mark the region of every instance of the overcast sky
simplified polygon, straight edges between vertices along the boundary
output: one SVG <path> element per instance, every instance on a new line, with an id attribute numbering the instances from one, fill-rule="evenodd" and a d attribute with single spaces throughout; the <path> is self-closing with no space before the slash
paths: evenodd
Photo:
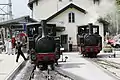
<path id="1" fill-rule="evenodd" d="M 30 15 L 31 13 L 31 11 L 27 5 L 28 1 L 29 0 L 11 0 L 12 2 L 12 9 L 13 17 L 16 18 L 27 15 Z M 4 3 L 8 3 L 9 0 L 0 0 L 0 4 Z"/>

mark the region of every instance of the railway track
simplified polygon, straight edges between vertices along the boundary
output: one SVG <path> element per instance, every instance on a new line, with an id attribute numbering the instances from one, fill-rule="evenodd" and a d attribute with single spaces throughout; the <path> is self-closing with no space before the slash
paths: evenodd
<path id="1" fill-rule="evenodd" d="M 65 76 L 66 75 L 60 73 L 56 70 L 52 71 L 54 70 L 49 70 L 49 69 L 45 71 L 36 70 L 35 72 L 36 76 L 35 74 L 33 79 L 32 77 L 31 80 L 74 80 L 70 78 L 71 77 Z"/>
<path id="2" fill-rule="evenodd" d="M 54 71 L 50 69 L 49 65 L 48 68 L 48 69 L 44 71 L 41 71 L 41 70 L 37 68 L 35 70 L 35 66 L 29 62 L 28 62 L 24 68 L 20 71 L 18 75 L 16 75 L 16 77 L 12 80 L 74 80 L 72 78 L 56 70 L 58 69 L 56 67 Z"/>
<path id="3" fill-rule="evenodd" d="M 110 75 L 117 79 L 118 80 L 120 80 L 120 64 L 115 62 L 110 61 L 100 58 L 102 59 L 98 58 L 91 58 L 87 60 L 91 61 L 93 64 L 94 64 L 98 66 L 100 68 L 104 70 L 104 72 L 105 72 Z"/>

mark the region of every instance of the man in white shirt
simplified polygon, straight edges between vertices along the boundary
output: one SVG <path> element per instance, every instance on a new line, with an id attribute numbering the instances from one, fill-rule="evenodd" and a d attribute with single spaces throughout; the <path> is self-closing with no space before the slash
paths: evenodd
<path id="1" fill-rule="evenodd" d="M 12 45 L 11 40 L 9 40 L 8 45 L 8 55 L 12 54 L 13 56 L 14 54 L 12 50 Z"/>

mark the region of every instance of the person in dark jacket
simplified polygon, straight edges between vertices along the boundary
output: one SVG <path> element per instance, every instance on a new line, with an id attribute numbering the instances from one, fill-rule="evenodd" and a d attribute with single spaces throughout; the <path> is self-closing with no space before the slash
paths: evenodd
<path id="1" fill-rule="evenodd" d="M 25 62 L 27 60 L 24 55 L 21 49 L 21 47 L 24 45 L 20 44 L 20 43 L 19 41 L 17 45 L 16 46 L 17 51 L 18 49 L 16 61 L 17 63 L 20 55 L 24 58 Z"/>
<path id="2" fill-rule="evenodd" d="M 56 55 L 56 62 L 55 60 L 57 66 L 58 64 L 58 60 L 60 57 L 60 44 L 58 43 L 56 43 L 56 51 L 55 49 Z"/>

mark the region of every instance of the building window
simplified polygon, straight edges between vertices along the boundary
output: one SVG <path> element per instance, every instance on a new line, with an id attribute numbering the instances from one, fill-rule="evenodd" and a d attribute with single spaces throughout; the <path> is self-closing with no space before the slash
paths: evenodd
<path id="1" fill-rule="evenodd" d="M 93 3 L 96 4 L 97 2 L 98 6 L 100 4 L 100 0 L 93 0 Z"/>
<path id="2" fill-rule="evenodd" d="M 62 0 L 58 0 L 61 2 L 62 2 Z"/>
<path id="3" fill-rule="evenodd" d="M 69 23 L 74 23 L 75 21 L 75 13 L 72 12 L 68 14 L 68 17 Z"/>
<path id="4" fill-rule="evenodd" d="M 72 21 L 74 24 L 75 20 L 75 15 L 76 14 L 72 13 Z"/>
<path id="5" fill-rule="evenodd" d="M 68 16 L 69 20 L 69 23 L 71 23 L 71 14 L 70 12 Z"/>
<path id="6" fill-rule="evenodd" d="M 38 6 L 38 0 L 36 0 L 36 6 Z"/>

